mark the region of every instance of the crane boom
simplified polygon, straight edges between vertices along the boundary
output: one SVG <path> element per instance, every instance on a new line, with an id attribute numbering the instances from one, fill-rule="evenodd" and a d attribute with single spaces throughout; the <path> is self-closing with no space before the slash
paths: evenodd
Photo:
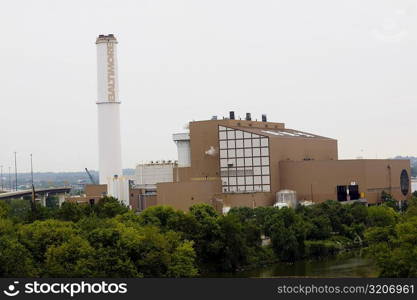
<path id="1" fill-rule="evenodd" d="M 92 176 L 87 168 L 85 168 L 85 170 L 87 174 L 88 175 L 90 180 L 92 184 L 97 184 L 93 177 Z"/>

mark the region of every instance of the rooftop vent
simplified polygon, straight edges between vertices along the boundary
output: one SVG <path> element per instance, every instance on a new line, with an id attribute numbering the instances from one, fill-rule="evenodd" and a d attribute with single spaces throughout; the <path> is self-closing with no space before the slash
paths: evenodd
<path id="1" fill-rule="evenodd" d="M 230 111 L 229 114 L 229 119 L 234 120 L 235 118 L 235 112 L 234 111 Z"/>
<path id="2" fill-rule="evenodd" d="M 266 114 L 262 114 L 262 122 L 267 122 L 267 115 Z"/>
<path id="3" fill-rule="evenodd" d="M 246 119 L 247 121 L 251 121 L 251 113 L 246 113 Z"/>

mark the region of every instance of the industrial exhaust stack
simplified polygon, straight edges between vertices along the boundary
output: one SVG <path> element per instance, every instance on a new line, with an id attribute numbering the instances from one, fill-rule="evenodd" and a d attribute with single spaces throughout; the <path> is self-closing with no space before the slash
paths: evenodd
<path id="1" fill-rule="evenodd" d="M 98 113 L 98 132 L 99 154 L 99 180 L 100 184 L 106 184 L 116 176 L 118 177 L 122 176 L 121 145 L 120 120 L 120 102 L 118 96 L 118 75 L 117 52 L 117 40 L 113 34 L 101 35 L 96 39 L 97 51 L 97 73 L 98 95 L 97 101 Z"/>

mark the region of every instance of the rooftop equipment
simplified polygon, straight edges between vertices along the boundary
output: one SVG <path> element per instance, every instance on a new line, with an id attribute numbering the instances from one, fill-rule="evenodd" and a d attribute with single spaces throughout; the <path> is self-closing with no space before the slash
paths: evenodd
<path id="1" fill-rule="evenodd" d="M 251 117 L 251 113 L 246 113 L 246 119 L 247 121 L 251 121 L 252 120 Z"/>
<path id="2" fill-rule="evenodd" d="M 235 118 L 235 112 L 234 111 L 230 111 L 229 114 L 229 118 L 230 120 L 234 120 Z"/>

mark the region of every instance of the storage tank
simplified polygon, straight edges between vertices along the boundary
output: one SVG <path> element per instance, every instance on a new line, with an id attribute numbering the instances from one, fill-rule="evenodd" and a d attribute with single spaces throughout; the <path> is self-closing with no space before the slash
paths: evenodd
<path id="1" fill-rule="evenodd" d="M 276 203 L 284 203 L 288 205 L 288 206 L 292 208 L 296 208 L 298 204 L 296 193 L 295 191 L 291 190 L 282 190 L 276 193 Z"/>

